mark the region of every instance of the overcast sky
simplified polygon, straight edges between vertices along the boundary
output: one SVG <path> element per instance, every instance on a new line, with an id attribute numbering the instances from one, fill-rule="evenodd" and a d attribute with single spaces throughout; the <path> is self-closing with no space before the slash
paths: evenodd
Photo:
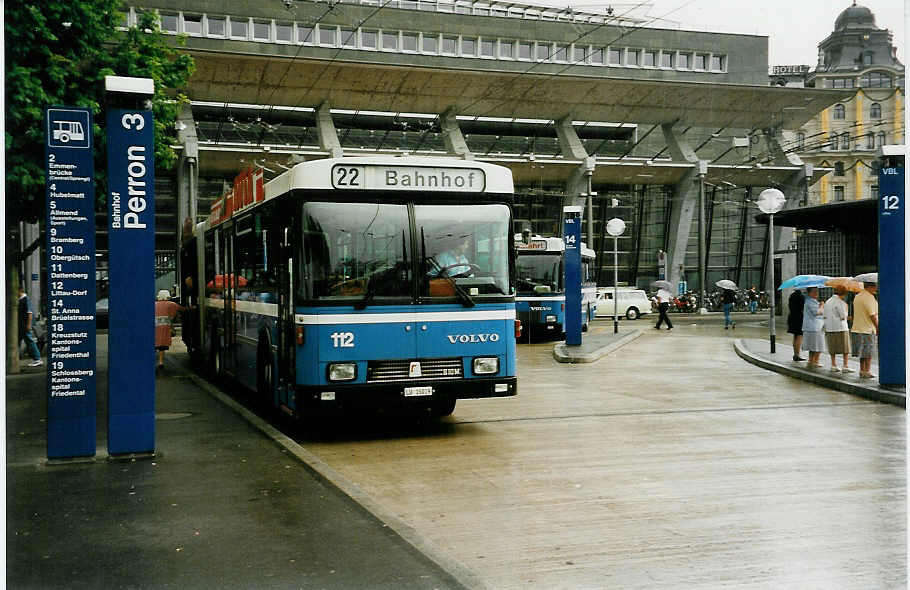
<path id="1" fill-rule="evenodd" d="M 806 64 L 814 67 L 817 62 L 817 45 L 833 31 L 836 18 L 841 12 L 852 4 L 852 0 L 653 0 L 646 2 L 609 2 L 594 0 L 529 0 L 536 4 L 571 6 L 580 10 L 601 11 L 607 6 L 613 5 L 614 14 L 622 14 L 634 8 L 633 14 L 650 20 L 656 17 L 664 19 L 651 22 L 646 26 L 655 27 L 767 35 L 769 39 L 769 65 L 787 65 Z M 876 19 L 876 26 L 892 30 L 894 44 L 898 49 L 898 58 L 906 65 L 904 38 L 906 26 L 904 7 L 910 0 L 860 0 L 856 3 L 871 9 Z"/>

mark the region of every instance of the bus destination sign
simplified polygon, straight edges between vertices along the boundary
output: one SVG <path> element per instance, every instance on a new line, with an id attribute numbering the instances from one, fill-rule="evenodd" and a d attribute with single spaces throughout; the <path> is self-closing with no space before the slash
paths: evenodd
<path id="1" fill-rule="evenodd" d="M 345 164 L 332 166 L 332 187 L 336 189 L 371 190 L 426 191 L 451 192 L 484 192 L 486 181 L 484 170 L 476 168 L 446 168 L 414 166 L 351 165 Z"/>
<path id="2" fill-rule="evenodd" d="M 48 287 L 47 308 L 48 326 L 48 383 L 47 457 L 54 458 L 93 456 L 96 451 L 96 392 L 95 269 L 94 166 L 91 109 L 76 107 L 54 107 L 46 109 L 46 234 Z"/>

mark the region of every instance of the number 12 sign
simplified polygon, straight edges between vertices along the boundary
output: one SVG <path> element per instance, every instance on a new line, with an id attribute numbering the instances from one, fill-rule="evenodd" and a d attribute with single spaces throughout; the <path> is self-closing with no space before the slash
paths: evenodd
<path id="1" fill-rule="evenodd" d="M 904 166 L 882 166 L 879 176 L 880 196 L 879 203 L 879 292 L 879 380 L 880 384 L 905 384 L 905 365 L 906 353 L 905 330 L 906 313 L 905 274 L 905 217 L 904 194 Z"/>

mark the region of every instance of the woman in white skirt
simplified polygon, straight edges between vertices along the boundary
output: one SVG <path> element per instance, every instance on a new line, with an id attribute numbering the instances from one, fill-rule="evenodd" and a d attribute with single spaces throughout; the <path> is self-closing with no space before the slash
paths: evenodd
<path id="1" fill-rule="evenodd" d="M 834 288 L 834 293 L 824 304 L 823 314 L 826 345 L 831 358 L 831 371 L 847 373 L 853 372 L 848 365 L 848 360 L 850 353 L 850 339 L 848 323 L 848 307 L 844 298 L 847 292 L 844 287 L 839 286 Z M 843 364 L 842 368 L 838 368 L 837 359 L 838 354 L 842 355 Z"/>
<path id="2" fill-rule="evenodd" d="M 819 292 L 817 287 L 809 287 L 806 291 L 807 296 L 804 303 L 803 326 L 803 340 L 802 344 L 803 350 L 808 351 L 808 368 L 820 368 L 820 355 L 824 348 L 824 340 L 822 331 L 824 326 L 823 311 L 824 304 L 818 301 Z"/>

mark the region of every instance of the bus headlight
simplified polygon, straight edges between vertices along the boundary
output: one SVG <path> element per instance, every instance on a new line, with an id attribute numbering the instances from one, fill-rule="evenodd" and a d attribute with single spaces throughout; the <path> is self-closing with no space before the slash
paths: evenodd
<path id="1" fill-rule="evenodd" d="M 336 381 L 350 381 L 356 378 L 356 363 L 333 363 L 328 365 L 328 380 L 333 382 Z"/>
<path id="2" fill-rule="evenodd" d="M 499 357 L 478 357 L 473 359 L 472 368 L 474 375 L 488 375 L 497 373 L 499 370 Z"/>
<path id="3" fill-rule="evenodd" d="M 546 323 L 556 323 L 557 319 L 557 316 L 553 315 L 547 315 L 546 318 Z"/>

